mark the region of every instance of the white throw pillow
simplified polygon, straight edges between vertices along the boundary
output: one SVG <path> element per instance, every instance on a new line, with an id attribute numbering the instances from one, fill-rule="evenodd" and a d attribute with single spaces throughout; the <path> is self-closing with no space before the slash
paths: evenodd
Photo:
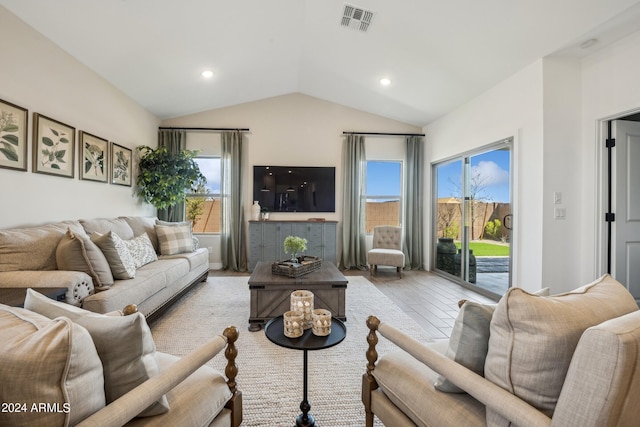
<path id="1" fill-rule="evenodd" d="M 546 297 L 537 297 L 517 288 L 510 289 L 500 301 L 494 313 L 490 327 L 489 348 L 485 364 L 485 378 L 514 394 L 551 417 L 553 413 L 574 352 L 580 337 L 586 329 L 610 319 L 638 310 L 635 300 L 625 287 L 607 274 L 598 280 L 570 292 Z M 487 420 L 490 425 L 510 425 L 494 411 L 487 409 Z"/>
<path id="2" fill-rule="evenodd" d="M 141 267 L 147 264 L 158 260 L 157 255 L 148 234 L 146 232 L 141 235 L 133 239 L 124 241 L 125 244 L 134 261 L 136 269 Z"/>
<path id="3" fill-rule="evenodd" d="M 94 232 L 91 236 L 91 240 L 100 248 L 107 260 L 111 269 L 114 278 L 122 280 L 134 278 L 136 269 L 135 262 L 123 240 L 114 232 L 110 231 L 104 234 Z"/>
<path id="4" fill-rule="evenodd" d="M 49 318 L 66 317 L 70 319 L 75 323 L 86 328 L 90 333 L 103 365 L 105 394 L 107 404 L 113 401 L 157 374 L 159 370 L 155 344 L 150 330 L 143 315 L 139 313 L 126 316 L 108 316 L 92 312 L 60 302 L 54 301 L 35 291 L 28 289 L 25 301 L 25 308 L 43 315 Z M 149 416 L 165 413 L 169 408 L 167 399 L 165 396 L 137 416 Z"/>
<path id="5" fill-rule="evenodd" d="M 105 406 L 102 364 L 91 337 L 86 329 L 63 317 L 53 320 L 28 310 L 0 304 L 0 400 L 4 403 L 0 415 L 0 425 L 19 426 L 53 426 L 74 425 Z M 41 404 L 47 404 L 49 409 L 42 410 Z"/>

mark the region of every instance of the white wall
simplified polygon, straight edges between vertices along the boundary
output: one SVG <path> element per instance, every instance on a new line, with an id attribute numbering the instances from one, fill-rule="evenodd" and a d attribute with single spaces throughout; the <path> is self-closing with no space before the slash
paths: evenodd
<path id="1" fill-rule="evenodd" d="M 3 65 L 0 69 L 0 98 L 29 110 L 28 151 L 28 172 L 0 168 L 0 228 L 37 224 L 66 219 L 109 217 L 121 215 L 155 215 L 155 210 L 150 206 L 140 204 L 133 194 L 133 188 L 79 180 L 77 146 L 75 160 L 75 175 L 73 179 L 33 173 L 31 164 L 33 112 L 37 112 L 69 125 L 132 149 L 139 145 L 156 146 L 158 119 L 26 24 L 4 8 L 0 6 L 0 37 L 3 41 L 2 46 Z"/>
<path id="2" fill-rule="evenodd" d="M 543 190 L 543 106 L 542 101 L 543 67 L 541 59 L 460 108 L 425 127 L 426 140 L 425 161 L 430 170 L 430 164 L 509 137 L 514 137 L 514 198 L 513 210 L 514 214 L 512 246 L 513 256 L 513 283 L 528 290 L 540 289 L 542 277 L 542 231 L 543 227 L 541 202 Z M 429 240 L 425 249 L 427 259 L 431 259 L 432 247 Z M 429 173 L 425 180 L 431 189 L 431 181 Z M 431 224 L 431 209 L 429 208 L 427 224 Z"/>
<path id="3" fill-rule="evenodd" d="M 581 243 L 580 226 L 584 218 L 583 211 L 580 207 L 582 184 L 580 172 L 584 166 L 584 153 L 581 149 L 581 69 L 579 60 L 572 58 L 545 58 L 543 62 L 544 72 L 543 96 L 544 120 L 544 148 L 542 212 L 543 218 L 542 285 L 553 287 L 554 292 L 568 291 L 584 283 L 579 273 L 582 267 L 580 257 L 576 255 L 576 249 Z M 566 219 L 556 219 L 554 215 L 556 208 L 566 210 Z M 555 203 L 554 193 L 560 193 L 561 203 Z"/>
<path id="4" fill-rule="evenodd" d="M 270 213 L 271 220 L 302 220 L 312 217 L 320 217 L 341 222 L 342 202 L 342 155 L 343 131 L 414 133 L 422 131 L 418 127 L 388 119 L 301 94 L 290 94 L 282 96 L 220 109 L 213 110 L 163 121 L 161 126 L 250 128 L 250 132 L 245 135 L 245 162 L 243 195 L 246 221 L 251 218 L 253 166 L 260 164 L 307 166 L 336 166 L 336 213 Z M 367 149 L 380 158 L 388 152 L 390 158 L 398 158 L 398 146 L 404 146 L 403 138 L 384 138 L 372 137 L 367 139 Z M 202 246 L 220 247 L 217 237 L 200 237 Z M 214 266 L 219 260 L 212 256 L 210 260 Z M 190 149 L 190 141 L 188 135 L 187 142 Z"/>

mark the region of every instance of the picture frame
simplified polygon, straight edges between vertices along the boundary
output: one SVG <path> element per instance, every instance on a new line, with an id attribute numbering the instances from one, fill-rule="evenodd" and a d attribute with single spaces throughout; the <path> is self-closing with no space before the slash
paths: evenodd
<path id="1" fill-rule="evenodd" d="M 111 145 L 111 183 L 117 185 L 132 186 L 132 150 L 112 142 Z"/>
<path id="2" fill-rule="evenodd" d="M 28 143 L 27 139 L 28 125 L 28 110 L 12 103 L 0 99 L 0 168 L 14 169 L 21 171 L 27 171 L 28 165 L 27 155 Z"/>
<path id="3" fill-rule="evenodd" d="M 38 113 L 34 113 L 33 144 L 33 172 L 59 176 L 69 178 L 74 178 L 75 164 L 75 128 L 64 123 Z"/>
<path id="4" fill-rule="evenodd" d="M 106 183 L 108 182 L 109 165 L 108 161 L 109 155 L 109 144 L 108 140 L 99 137 L 81 130 L 79 133 L 79 175 L 81 180 L 85 180 Z"/>

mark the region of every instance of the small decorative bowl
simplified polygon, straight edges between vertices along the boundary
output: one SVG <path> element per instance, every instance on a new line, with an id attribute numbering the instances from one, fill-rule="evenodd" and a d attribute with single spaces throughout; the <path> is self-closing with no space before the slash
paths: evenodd
<path id="1" fill-rule="evenodd" d="M 284 336 L 291 338 L 296 338 L 302 336 L 304 330 L 303 327 L 303 313 L 299 311 L 288 311 L 283 314 L 284 332 Z"/>
<path id="2" fill-rule="evenodd" d="M 312 333 L 317 336 L 328 336 L 331 332 L 331 312 L 327 310 L 323 309 L 315 309 L 312 313 Z"/>

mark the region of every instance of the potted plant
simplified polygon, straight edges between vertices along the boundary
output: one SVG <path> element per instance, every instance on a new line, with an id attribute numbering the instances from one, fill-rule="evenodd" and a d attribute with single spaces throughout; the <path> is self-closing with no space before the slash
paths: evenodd
<path id="1" fill-rule="evenodd" d="M 153 205 L 159 210 L 167 209 L 169 221 L 176 220 L 174 216 L 175 206 L 180 203 L 184 203 L 187 190 L 197 191 L 198 185 L 207 182 L 194 159 L 199 152 L 195 150 L 184 150 L 177 154 L 170 153 L 166 147 L 159 147 L 155 149 L 147 146 L 140 146 L 136 148 L 140 152 L 139 169 L 137 180 L 137 193 L 144 201 Z"/>
<path id="2" fill-rule="evenodd" d="M 306 250 L 307 248 L 307 239 L 296 236 L 287 236 L 284 241 L 284 247 L 285 253 L 292 255 L 291 262 L 298 262 L 297 254 Z"/>

